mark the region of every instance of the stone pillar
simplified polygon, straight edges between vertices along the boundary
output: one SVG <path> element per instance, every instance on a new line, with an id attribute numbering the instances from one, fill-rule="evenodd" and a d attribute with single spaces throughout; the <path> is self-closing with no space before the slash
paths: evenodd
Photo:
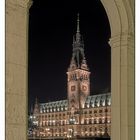
<path id="1" fill-rule="evenodd" d="M 29 0 L 6 0 L 6 111 L 6 140 L 26 140 L 27 138 L 27 72 L 28 46 L 28 13 L 30 4 Z"/>
<path id="2" fill-rule="evenodd" d="M 111 96 L 112 100 L 111 109 L 111 139 L 114 140 L 134 140 L 134 38 L 132 38 L 135 36 L 127 33 L 124 33 L 117 36 L 111 38 L 110 42 L 111 48 Z"/>

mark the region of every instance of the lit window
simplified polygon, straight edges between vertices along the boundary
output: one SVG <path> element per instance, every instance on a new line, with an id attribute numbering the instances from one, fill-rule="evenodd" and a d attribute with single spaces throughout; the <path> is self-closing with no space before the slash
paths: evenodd
<path id="1" fill-rule="evenodd" d="M 97 117 L 96 122 L 97 123 L 99 123 L 99 119 Z"/>
<path id="2" fill-rule="evenodd" d="M 108 119 L 107 122 L 110 123 L 110 119 Z"/>
<path id="3" fill-rule="evenodd" d="M 105 106 L 105 101 L 103 101 L 102 104 L 102 106 Z"/>
<path id="4" fill-rule="evenodd" d="M 94 107 L 94 103 L 93 102 L 91 106 Z"/>
<path id="5" fill-rule="evenodd" d="M 97 105 L 99 108 L 100 105 L 98 101 Z"/>
<path id="6" fill-rule="evenodd" d="M 109 107 L 111 104 L 111 100 L 109 100 L 108 103 Z"/>
<path id="7" fill-rule="evenodd" d="M 88 107 L 86 108 L 89 108 L 89 104 L 85 105 Z"/>

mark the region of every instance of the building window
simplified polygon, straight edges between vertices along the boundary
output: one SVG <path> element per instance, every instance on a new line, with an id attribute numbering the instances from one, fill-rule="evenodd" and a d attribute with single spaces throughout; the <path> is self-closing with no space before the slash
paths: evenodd
<path id="1" fill-rule="evenodd" d="M 102 110 L 99 110 L 99 113 L 102 113 Z"/>
<path id="2" fill-rule="evenodd" d="M 92 119 L 89 119 L 89 124 L 92 124 Z"/>
<path id="3" fill-rule="evenodd" d="M 94 110 L 94 113 L 97 113 L 97 110 Z"/>
<path id="4" fill-rule="evenodd" d="M 92 128 L 89 128 L 89 131 L 92 132 Z"/>
<path id="5" fill-rule="evenodd" d="M 89 114 L 92 114 L 92 111 L 90 109 Z"/>
<path id="6" fill-rule="evenodd" d="M 108 109 L 105 109 L 105 112 L 108 112 Z"/>
<path id="7" fill-rule="evenodd" d="M 86 124 L 86 118 L 84 121 L 84 124 Z"/>
<path id="8" fill-rule="evenodd" d="M 89 108 L 89 104 L 86 104 L 86 107 Z"/>
<path id="9" fill-rule="evenodd" d="M 102 119 L 100 117 L 99 122 L 100 123 L 102 123 Z"/>
<path id="10" fill-rule="evenodd" d="M 65 107 L 65 110 L 67 110 L 67 107 Z"/>

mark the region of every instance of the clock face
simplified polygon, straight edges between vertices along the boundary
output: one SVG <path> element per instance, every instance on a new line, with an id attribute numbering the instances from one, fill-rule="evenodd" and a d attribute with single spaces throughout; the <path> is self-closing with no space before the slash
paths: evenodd
<path id="1" fill-rule="evenodd" d="M 82 86 L 82 91 L 87 91 L 87 86 L 83 85 Z"/>
<path id="2" fill-rule="evenodd" d="M 71 91 L 75 91 L 76 89 L 76 87 L 75 86 L 71 86 Z"/>

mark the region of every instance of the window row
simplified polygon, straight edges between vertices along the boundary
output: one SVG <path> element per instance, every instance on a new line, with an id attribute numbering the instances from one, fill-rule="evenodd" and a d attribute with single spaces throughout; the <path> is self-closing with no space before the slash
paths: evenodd
<path id="1" fill-rule="evenodd" d="M 84 124 L 98 124 L 111 123 L 111 120 L 108 118 L 109 119 L 105 118 L 98 118 L 100 119 L 94 118 L 87 118 L 89 119 L 85 118 L 84 120 Z"/>
<path id="2" fill-rule="evenodd" d="M 92 114 L 97 113 L 103 113 L 110 112 L 111 111 L 109 107 L 109 109 L 105 108 L 107 109 L 103 109 L 91 110 L 87 110 L 83 111 L 83 114 L 91 114 L 94 113 Z"/>
<path id="3" fill-rule="evenodd" d="M 54 126 L 57 125 L 55 126 L 64 125 L 68 122 L 65 120 L 52 120 L 48 121 L 43 121 L 39 123 L 41 127 L 42 126 Z"/>
<path id="4" fill-rule="evenodd" d="M 63 117 L 65 117 L 67 115 L 64 113 L 60 114 L 54 114 L 44 115 L 40 115 L 39 118 L 40 120 L 41 118 L 44 119 L 51 118 L 56 117 L 54 118 L 60 117 L 58 118 Z"/>
<path id="5" fill-rule="evenodd" d="M 60 107 L 55 107 L 43 109 L 41 107 L 40 112 L 41 113 L 45 113 L 54 112 L 67 111 L 68 108 L 66 106 L 62 106 Z"/>

